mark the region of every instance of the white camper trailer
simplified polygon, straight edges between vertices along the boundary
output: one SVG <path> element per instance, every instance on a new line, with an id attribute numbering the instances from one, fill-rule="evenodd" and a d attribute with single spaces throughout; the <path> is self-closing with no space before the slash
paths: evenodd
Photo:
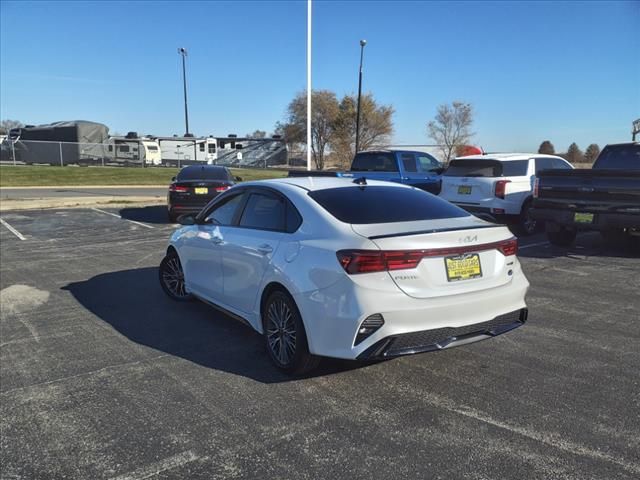
<path id="1" fill-rule="evenodd" d="M 147 165 L 162 165 L 160 148 L 157 140 L 149 137 L 137 137 L 134 132 L 130 132 L 126 137 L 110 137 L 108 142 L 107 151 L 107 159 L 115 163 L 128 165 L 131 164 L 140 164 L 143 162 Z"/>
<path id="2" fill-rule="evenodd" d="M 161 153 L 162 163 L 169 166 L 178 166 L 202 163 L 207 164 L 215 164 L 218 157 L 218 143 L 215 137 L 203 137 L 199 138 L 193 137 L 157 137 L 159 144 Z"/>

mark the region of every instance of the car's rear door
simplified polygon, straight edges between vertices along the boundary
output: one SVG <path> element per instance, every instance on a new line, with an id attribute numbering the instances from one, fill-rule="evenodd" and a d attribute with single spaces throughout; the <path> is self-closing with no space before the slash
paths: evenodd
<path id="1" fill-rule="evenodd" d="M 252 312 L 264 274 L 276 252 L 285 233 L 287 209 L 287 200 L 279 194 L 269 189 L 256 188 L 248 192 L 246 203 L 237 225 L 220 228 L 225 239 L 221 250 L 224 281 L 224 301 L 226 305 L 242 312 Z"/>
<path id="2" fill-rule="evenodd" d="M 223 294 L 223 279 L 221 249 L 227 240 L 224 235 L 223 229 L 237 221 L 242 206 L 245 200 L 244 190 L 240 190 L 236 193 L 228 195 L 221 199 L 201 214 L 204 220 L 203 224 L 197 224 L 190 236 L 183 236 L 183 245 L 181 249 L 181 259 L 185 273 L 185 281 L 188 290 L 201 297 L 214 302 L 220 302 Z"/>

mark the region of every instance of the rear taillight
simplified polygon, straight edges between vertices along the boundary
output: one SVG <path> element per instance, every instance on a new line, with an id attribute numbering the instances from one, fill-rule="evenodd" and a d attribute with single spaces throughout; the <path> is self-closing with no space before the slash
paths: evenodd
<path id="1" fill-rule="evenodd" d="M 472 253 L 496 249 L 506 256 L 516 255 L 518 246 L 516 237 L 507 240 L 473 246 L 443 248 L 423 250 L 381 251 L 367 250 L 342 250 L 337 252 L 337 257 L 340 264 L 348 274 L 370 273 L 388 271 L 410 269 L 416 268 L 422 259 L 428 257 L 439 257 Z"/>
<path id="2" fill-rule="evenodd" d="M 516 255 L 518 250 L 518 242 L 515 237 L 508 240 L 503 241 L 498 243 L 497 248 L 503 255 L 508 256 Z"/>
<path id="3" fill-rule="evenodd" d="M 533 195 L 534 198 L 538 198 L 539 194 L 539 180 L 537 177 L 534 182 Z"/>
<path id="4" fill-rule="evenodd" d="M 505 198 L 506 190 L 506 185 L 511 182 L 509 181 L 511 180 L 498 180 L 495 184 L 495 197 L 503 199 Z"/>
<path id="5" fill-rule="evenodd" d="M 223 192 L 229 189 L 231 187 L 229 186 L 219 186 L 221 187 L 216 187 L 215 190 L 217 192 Z"/>
<path id="6" fill-rule="evenodd" d="M 189 187 L 179 186 L 174 185 L 170 185 L 169 187 L 169 191 L 172 192 L 182 193 L 186 193 L 189 191 Z"/>

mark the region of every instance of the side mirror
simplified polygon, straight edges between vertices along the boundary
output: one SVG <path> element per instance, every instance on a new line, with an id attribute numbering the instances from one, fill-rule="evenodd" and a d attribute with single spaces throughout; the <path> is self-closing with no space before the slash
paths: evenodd
<path id="1" fill-rule="evenodd" d="M 173 176 L 171 179 L 171 181 L 175 181 L 176 180 L 176 176 Z"/>
<path id="2" fill-rule="evenodd" d="M 442 174 L 446 169 L 443 167 L 438 167 L 431 170 L 431 171 L 438 175 Z"/>
<path id="3" fill-rule="evenodd" d="M 185 214 L 178 217 L 178 223 L 181 225 L 187 226 L 196 224 L 196 220 L 194 215 L 192 214 Z"/>
<path id="4" fill-rule="evenodd" d="M 235 181 L 240 182 L 242 181 L 242 177 L 238 176 L 233 177 L 235 178 Z"/>

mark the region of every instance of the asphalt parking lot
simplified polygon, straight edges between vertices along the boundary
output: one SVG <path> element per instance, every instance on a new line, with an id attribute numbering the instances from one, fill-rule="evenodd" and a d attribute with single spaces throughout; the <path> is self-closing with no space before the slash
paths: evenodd
<path id="1" fill-rule="evenodd" d="M 638 254 L 605 247 L 597 234 L 583 234 L 569 251 L 549 246 L 541 235 L 521 241 L 520 258 L 532 286 L 528 298 L 530 319 L 524 327 L 491 340 L 444 351 L 366 365 L 327 360 L 319 372 L 306 379 L 290 379 L 272 368 L 259 336 L 241 324 L 200 303 L 176 304 L 162 294 L 156 272 L 173 226 L 166 224 L 163 207 L 112 209 L 106 208 L 3 213 L 1 217 L 25 239 L 0 225 L 1 285 L 0 377 L 1 479 L 7 479 L 306 478 L 635 479 L 640 477 L 640 264 Z"/>

